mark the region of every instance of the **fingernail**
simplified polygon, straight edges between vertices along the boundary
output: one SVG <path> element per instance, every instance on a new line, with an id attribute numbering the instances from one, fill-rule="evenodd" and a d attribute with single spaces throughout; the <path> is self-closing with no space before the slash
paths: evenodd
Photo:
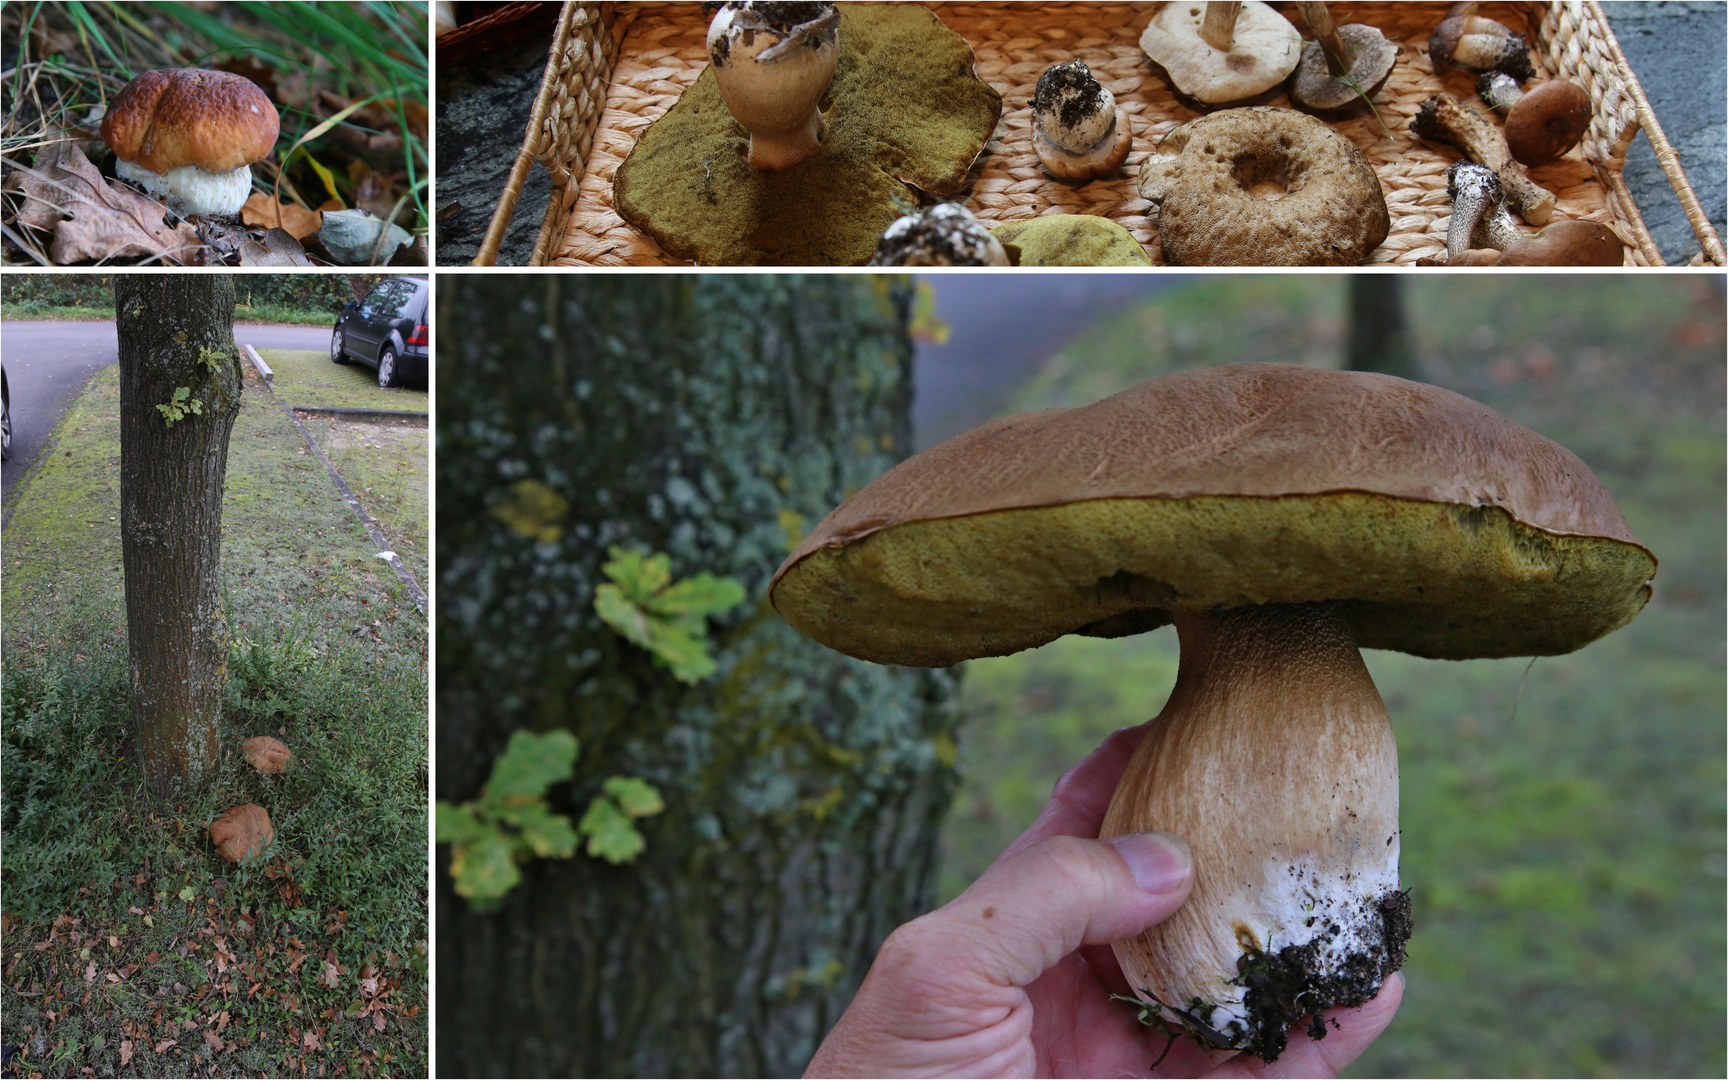
<path id="1" fill-rule="evenodd" d="M 1109 840 L 1127 864 L 1140 890 L 1154 894 L 1166 894 L 1179 890 L 1192 872 L 1192 856 L 1186 843 L 1181 838 L 1165 833 L 1150 832 L 1113 837 Z"/>

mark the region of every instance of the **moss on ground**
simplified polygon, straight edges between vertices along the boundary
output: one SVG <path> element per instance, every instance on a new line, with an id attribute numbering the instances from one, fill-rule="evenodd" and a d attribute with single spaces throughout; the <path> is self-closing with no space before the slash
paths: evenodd
<path id="1" fill-rule="evenodd" d="M 430 395 L 424 390 L 406 388 L 384 389 L 377 386 L 375 369 L 357 361 L 342 365 L 335 364 L 326 351 L 263 349 L 258 352 L 275 374 L 274 386 L 278 397 L 291 405 L 381 409 L 427 413 Z M 244 344 L 245 334 L 237 331 L 237 338 Z"/>

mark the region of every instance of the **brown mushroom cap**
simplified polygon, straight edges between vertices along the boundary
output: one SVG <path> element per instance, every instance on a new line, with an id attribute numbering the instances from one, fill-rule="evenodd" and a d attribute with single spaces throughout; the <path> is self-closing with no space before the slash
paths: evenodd
<path id="1" fill-rule="evenodd" d="M 209 833 L 218 853 L 226 861 L 237 863 L 258 856 L 273 839 L 273 830 L 267 810 L 255 804 L 244 804 L 231 808 L 210 824 Z"/>
<path id="2" fill-rule="evenodd" d="M 229 172 L 270 156 L 279 132 L 278 112 L 262 89 L 244 77 L 221 71 L 197 69 L 147 71 L 131 81 L 116 97 L 101 121 L 100 136 L 121 160 L 159 174 L 188 165 L 211 172 Z"/>
<path id="3" fill-rule="evenodd" d="M 1332 111 L 1353 107 L 1373 97 L 1387 82 L 1396 64 L 1399 47 L 1374 27 L 1353 23 L 1337 27 L 1337 34 L 1348 50 L 1348 81 L 1332 76 L 1323 47 L 1318 42 L 1304 45 L 1300 61 L 1291 82 L 1290 93 L 1292 101 L 1303 108 L 1321 111 Z"/>
<path id="4" fill-rule="evenodd" d="M 1504 134 L 1510 153 L 1522 164 L 1534 167 L 1553 161 L 1578 144 L 1591 121 L 1591 103 L 1588 93 L 1573 83 L 1563 80 L 1550 80 L 1536 85 L 1524 93 L 1506 114 Z"/>
<path id="5" fill-rule="evenodd" d="M 1502 266 L 1619 266 L 1624 264 L 1624 245 L 1609 226 L 1591 221 L 1570 219 L 1551 223 L 1534 236 L 1525 237 L 1509 246 L 1495 263 Z"/>
<path id="6" fill-rule="evenodd" d="M 247 739 L 243 746 L 243 757 L 262 773 L 279 774 L 285 772 L 293 756 L 291 750 L 284 744 L 275 738 L 267 736 L 258 736 Z"/>
<path id="7" fill-rule="evenodd" d="M 1336 602 L 1362 645 L 1439 658 L 1557 654 L 1574 650 L 1632 619 L 1648 599 L 1655 563 L 1588 468 L 1567 450 L 1457 393 L 1388 376 L 1246 363 L 1171 375 L 1085 407 L 1008 416 L 959 435 L 892 468 L 829 514 L 780 567 L 770 591 L 773 604 L 795 627 L 833 648 L 874 662 L 936 666 L 1038 646 L 1068 633 L 1115 637 L 1163 626 L 1174 613 L 1270 603 Z"/>

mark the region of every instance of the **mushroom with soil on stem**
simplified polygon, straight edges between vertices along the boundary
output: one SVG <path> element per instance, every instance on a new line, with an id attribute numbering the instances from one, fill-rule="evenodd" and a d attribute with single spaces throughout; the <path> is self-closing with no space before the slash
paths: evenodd
<path id="1" fill-rule="evenodd" d="M 100 137 L 117 155 L 116 175 L 141 185 L 148 193 L 166 196 L 169 208 L 185 216 L 230 216 L 240 211 L 251 191 L 250 165 L 270 156 L 279 132 L 279 114 L 264 91 L 244 77 L 227 72 L 199 69 L 146 71 L 124 86 L 101 118 Z"/>
<path id="2" fill-rule="evenodd" d="M 732 0 L 721 4 L 708 28 L 706 41 L 719 92 L 734 117 L 750 133 L 749 166 L 764 171 L 785 171 L 819 151 L 825 122 L 818 105 L 837 68 L 840 13 L 833 3 Z"/>
<path id="3" fill-rule="evenodd" d="M 1033 100 L 1035 150 L 1041 163 L 1050 174 L 1060 180 L 1082 183 L 1119 168 L 1127 158 L 1132 139 L 1128 117 L 1116 104 L 1113 93 L 1093 76 L 1086 62 L 1078 59 L 1046 68 L 1036 84 Z"/>
<path id="4" fill-rule="evenodd" d="M 1513 157 L 1500 131 L 1481 114 L 1446 94 L 1436 94 L 1423 103 L 1409 125 L 1410 130 L 1420 138 L 1449 144 L 1463 150 L 1469 160 L 1494 171 L 1502 184 L 1510 206 L 1532 225 L 1545 225 L 1552 215 L 1556 200 L 1555 195 L 1532 181 Z"/>
<path id="5" fill-rule="evenodd" d="M 1433 70 L 1441 74 L 1457 66 L 1477 71 L 1500 70 L 1522 81 L 1534 78 L 1536 73 L 1528 55 L 1528 44 L 1525 38 L 1497 21 L 1473 14 L 1477 3 L 1456 3 L 1430 36 L 1428 50 Z"/>
<path id="6" fill-rule="evenodd" d="M 1140 46 L 1149 58 L 1165 70 L 1177 91 L 1207 106 L 1220 106 L 1252 98 L 1277 86 L 1295 69 L 1301 54 L 1301 38 L 1293 26 L 1268 5 L 1254 0 L 1227 2 L 1169 2 L 1154 17 L 1140 38 Z"/>
<path id="7" fill-rule="evenodd" d="M 1010 260 L 1001 242 L 964 206 L 958 203 L 940 203 L 927 209 L 903 216 L 892 223 L 878 241 L 878 249 L 867 265 L 878 266 L 1010 266 Z"/>
<path id="8" fill-rule="evenodd" d="M 935 446 L 889 470 L 828 515 L 782 565 L 769 588 L 772 605 L 803 633 L 854 657 L 885 664 L 937 666 L 1039 646 L 1069 633 L 1116 638 L 1175 623 L 1181 654 L 1175 688 L 1129 763 L 1104 823 L 1104 836 L 1159 830 L 1184 837 L 1193 852 L 1194 892 L 1171 919 L 1114 947 L 1124 975 L 1139 999 L 1207 1045 L 1278 1058 L 1292 1024 L 1372 998 L 1402 960 L 1411 917 L 1398 877 L 1397 766 L 1393 727 L 1357 650 L 1366 646 L 1450 659 L 1568 653 L 1630 621 L 1648 600 L 1655 563 L 1587 467 L 1565 449 L 1470 400 L 1439 388 L 1374 373 L 1246 364 L 1170 375 L 1088 406 L 1003 417 Z"/>
<path id="9" fill-rule="evenodd" d="M 1353 22 L 1340 27 L 1333 20 L 1325 2 L 1306 0 L 1295 5 L 1317 40 L 1305 45 L 1290 88 L 1291 100 L 1301 108 L 1314 111 L 1335 111 L 1368 101 L 1385 85 L 1395 65 L 1399 48 L 1376 28 Z"/>
<path id="10" fill-rule="evenodd" d="M 1527 91 L 1521 89 L 1517 80 L 1504 72 L 1492 71 L 1483 74 L 1477 84 L 1478 93 L 1496 111 L 1505 110 L 1503 137 L 1512 156 L 1524 165 L 1534 167 L 1554 161 L 1578 144 L 1588 127 L 1592 117 L 1590 97 L 1581 87 L 1564 80 L 1551 80 L 1539 83 Z"/>
<path id="11" fill-rule="evenodd" d="M 1505 250 L 1522 237 L 1504 206 L 1504 190 L 1496 174 L 1486 167 L 1467 161 L 1458 161 L 1447 172 L 1447 191 L 1454 204 L 1447 234 L 1448 263 L 1459 264 L 1465 252 L 1475 249 Z"/>

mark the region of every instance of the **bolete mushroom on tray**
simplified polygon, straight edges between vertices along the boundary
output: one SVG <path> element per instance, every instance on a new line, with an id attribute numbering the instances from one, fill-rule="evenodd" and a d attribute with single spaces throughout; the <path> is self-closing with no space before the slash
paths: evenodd
<path id="1" fill-rule="evenodd" d="M 1292 1024 L 1371 999 L 1401 962 L 1412 922 L 1399 879 L 1398 775 L 1393 730 L 1358 650 L 1369 646 L 1447 660 L 1570 652 L 1632 620 L 1648 599 L 1656 564 L 1587 467 L 1564 448 L 1453 392 L 1380 374 L 1246 364 L 1170 375 L 1088 406 L 1003 417 L 935 446 L 891 469 L 831 512 L 782 564 L 771 586 L 771 602 L 796 628 L 837 650 L 876 663 L 938 666 L 1035 647 L 1067 634 L 1125 637 L 1174 622 L 1182 652 L 1175 688 L 1127 767 L 1103 826 L 1106 836 L 1160 829 L 1186 838 L 1194 854 L 1195 886 L 1176 916 L 1114 949 L 1134 993 L 1205 1044 L 1277 1059 Z"/>

